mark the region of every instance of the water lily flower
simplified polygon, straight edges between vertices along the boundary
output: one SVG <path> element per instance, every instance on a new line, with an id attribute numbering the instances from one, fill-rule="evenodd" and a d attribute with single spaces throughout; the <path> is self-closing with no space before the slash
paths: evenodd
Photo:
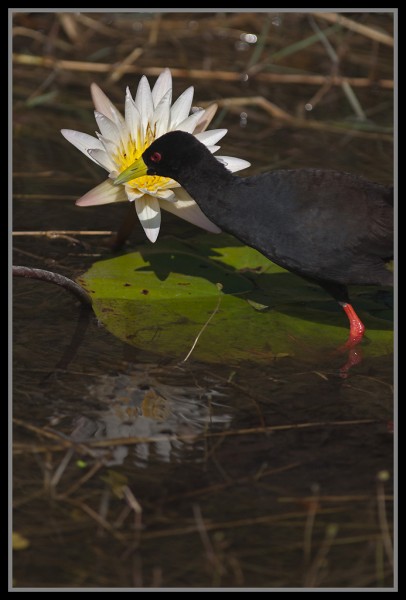
<path id="1" fill-rule="evenodd" d="M 66 129 L 61 130 L 62 135 L 77 148 L 108 172 L 108 178 L 75 202 L 80 207 L 126 201 L 134 202 L 136 212 L 147 236 L 151 242 L 155 242 L 159 233 L 161 221 L 161 208 L 170 212 L 210 232 L 220 232 L 219 228 L 208 219 L 187 192 L 173 179 L 155 176 L 145 176 L 118 186 L 114 185 L 114 180 L 134 162 L 155 139 L 170 131 L 181 130 L 192 134 L 209 148 L 212 154 L 219 149 L 217 142 L 227 133 L 227 129 L 206 130 L 218 107 L 214 105 L 206 109 L 197 109 L 191 112 L 194 88 L 189 86 L 172 105 L 172 77 L 169 69 L 165 69 L 159 76 L 152 90 L 146 77 L 141 78 L 134 99 L 127 87 L 125 99 L 125 113 L 124 117 L 95 83 L 91 84 L 91 93 L 95 109 L 95 117 L 100 132 L 96 132 L 96 137 L 77 131 Z M 218 159 L 226 163 L 229 170 L 235 172 L 250 166 L 249 162 L 238 158 L 219 156 Z"/>

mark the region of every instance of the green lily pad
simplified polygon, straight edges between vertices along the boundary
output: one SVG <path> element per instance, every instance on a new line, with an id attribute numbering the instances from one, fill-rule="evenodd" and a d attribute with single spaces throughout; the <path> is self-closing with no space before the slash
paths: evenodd
<path id="1" fill-rule="evenodd" d="M 288 355 L 307 355 L 342 345 L 348 337 L 348 320 L 339 305 L 317 286 L 307 282 L 272 263 L 256 251 L 240 244 L 232 236 L 222 235 L 201 235 L 190 243 L 183 243 L 176 240 L 159 240 L 156 245 L 141 247 L 139 251 L 97 262 L 78 280 L 93 298 L 93 308 L 98 318 L 113 335 L 138 348 L 180 359 L 185 358 L 198 337 L 193 352 L 194 359 L 215 362 L 237 362 L 241 360 L 260 362 Z M 352 295 L 358 314 L 367 326 L 364 354 L 381 355 L 393 352 L 393 339 L 391 309 L 376 299 L 376 290 L 357 288 Z"/>

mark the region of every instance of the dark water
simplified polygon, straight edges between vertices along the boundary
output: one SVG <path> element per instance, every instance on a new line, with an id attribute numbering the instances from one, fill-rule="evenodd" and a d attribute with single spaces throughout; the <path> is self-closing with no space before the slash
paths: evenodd
<path id="1" fill-rule="evenodd" d="M 14 278 L 12 315 L 13 531 L 19 536 L 13 553 L 11 582 L 12 588 L 221 588 L 392 588 L 397 580 L 393 570 L 393 496 L 396 478 L 393 433 L 394 409 L 394 357 L 390 348 L 368 355 L 343 378 L 340 374 L 344 356 L 316 347 L 259 365 L 252 361 L 208 364 L 191 359 L 185 362 L 127 345 L 112 335 L 64 289 L 38 281 Z M 307 74 L 331 74 L 331 61 L 322 42 L 295 51 L 295 45 L 315 34 L 314 23 L 306 14 L 140 15 L 90 14 L 17 14 L 14 19 L 14 52 L 20 55 L 115 64 L 138 46 L 144 50 L 136 67 L 165 67 L 254 74 L 237 80 L 174 77 L 175 97 L 190 85 L 195 85 L 195 103 L 229 98 L 265 96 L 297 119 L 318 120 L 323 129 L 278 121 L 256 105 L 220 108 L 213 126 L 229 129 L 220 153 L 250 160 L 252 173 L 273 168 L 307 166 L 348 170 L 385 183 L 393 181 L 393 144 L 388 133 L 393 117 L 393 90 L 376 85 L 352 88 L 366 117 L 362 121 L 341 86 L 308 85 Z M 88 85 L 95 79 L 122 110 L 126 84 L 135 92 L 140 74 L 124 74 L 118 82 L 109 81 L 108 74 L 58 67 L 32 66 L 14 63 L 13 164 L 13 263 L 55 271 L 73 279 L 85 272 L 94 261 L 112 256 L 109 234 L 83 236 L 80 231 L 116 231 L 128 213 L 126 204 L 78 208 L 73 201 L 103 180 L 104 174 L 60 136 L 60 128 L 95 131 Z M 341 58 L 340 71 L 348 76 L 392 80 L 392 48 L 344 28 L 328 38 Z M 170 236 L 193 241 L 197 229 L 165 213 L 160 239 Z M 393 14 L 348 15 L 359 23 L 392 33 Z M 258 73 L 302 73 L 302 84 L 270 83 L 254 76 Z M 146 242 L 138 223 L 122 249 L 127 252 Z M 49 230 L 66 232 L 52 237 L 26 233 Z M 247 43 L 246 33 L 256 33 L 257 44 Z M 313 102 L 310 113 L 302 107 Z"/>

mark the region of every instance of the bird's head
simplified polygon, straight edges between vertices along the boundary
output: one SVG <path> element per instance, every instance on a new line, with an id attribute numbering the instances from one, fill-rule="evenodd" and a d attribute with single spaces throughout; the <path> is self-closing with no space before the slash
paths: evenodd
<path id="1" fill-rule="evenodd" d="M 191 134 L 181 131 L 174 131 L 165 134 L 156 140 L 147 148 L 139 159 L 138 159 L 126 169 L 115 179 L 114 183 L 118 185 L 146 175 L 168 177 L 177 181 L 181 171 L 184 172 L 188 165 L 192 165 L 196 166 L 201 156 L 211 155 L 205 146 Z"/>

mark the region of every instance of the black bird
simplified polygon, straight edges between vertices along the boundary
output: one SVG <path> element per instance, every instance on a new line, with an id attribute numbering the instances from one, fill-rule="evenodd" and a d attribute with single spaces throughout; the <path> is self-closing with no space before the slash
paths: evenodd
<path id="1" fill-rule="evenodd" d="M 208 218 L 219 227 L 260 252 L 273 262 L 293 273 L 319 285 L 339 302 L 347 315 L 350 325 L 350 333 L 345 348 L 352 348 L 362 340 L 365 328 L 351 304 L 348 291 L 349 285 L 393 285 L 393 275 L 387 265 L 393 258 L 393 187 L 376 183 L 350 173 L 318 169 L 279 170 L 249 177 L 237 176 L 228 171 L 226 165 L 217 160 L 206 147 L 191 134 L 174 130 L 155 140 L 134 163 L 115 180 L 116 185 L 146 175 L 157 175 L 174 179 L 188 192 Z"/>

